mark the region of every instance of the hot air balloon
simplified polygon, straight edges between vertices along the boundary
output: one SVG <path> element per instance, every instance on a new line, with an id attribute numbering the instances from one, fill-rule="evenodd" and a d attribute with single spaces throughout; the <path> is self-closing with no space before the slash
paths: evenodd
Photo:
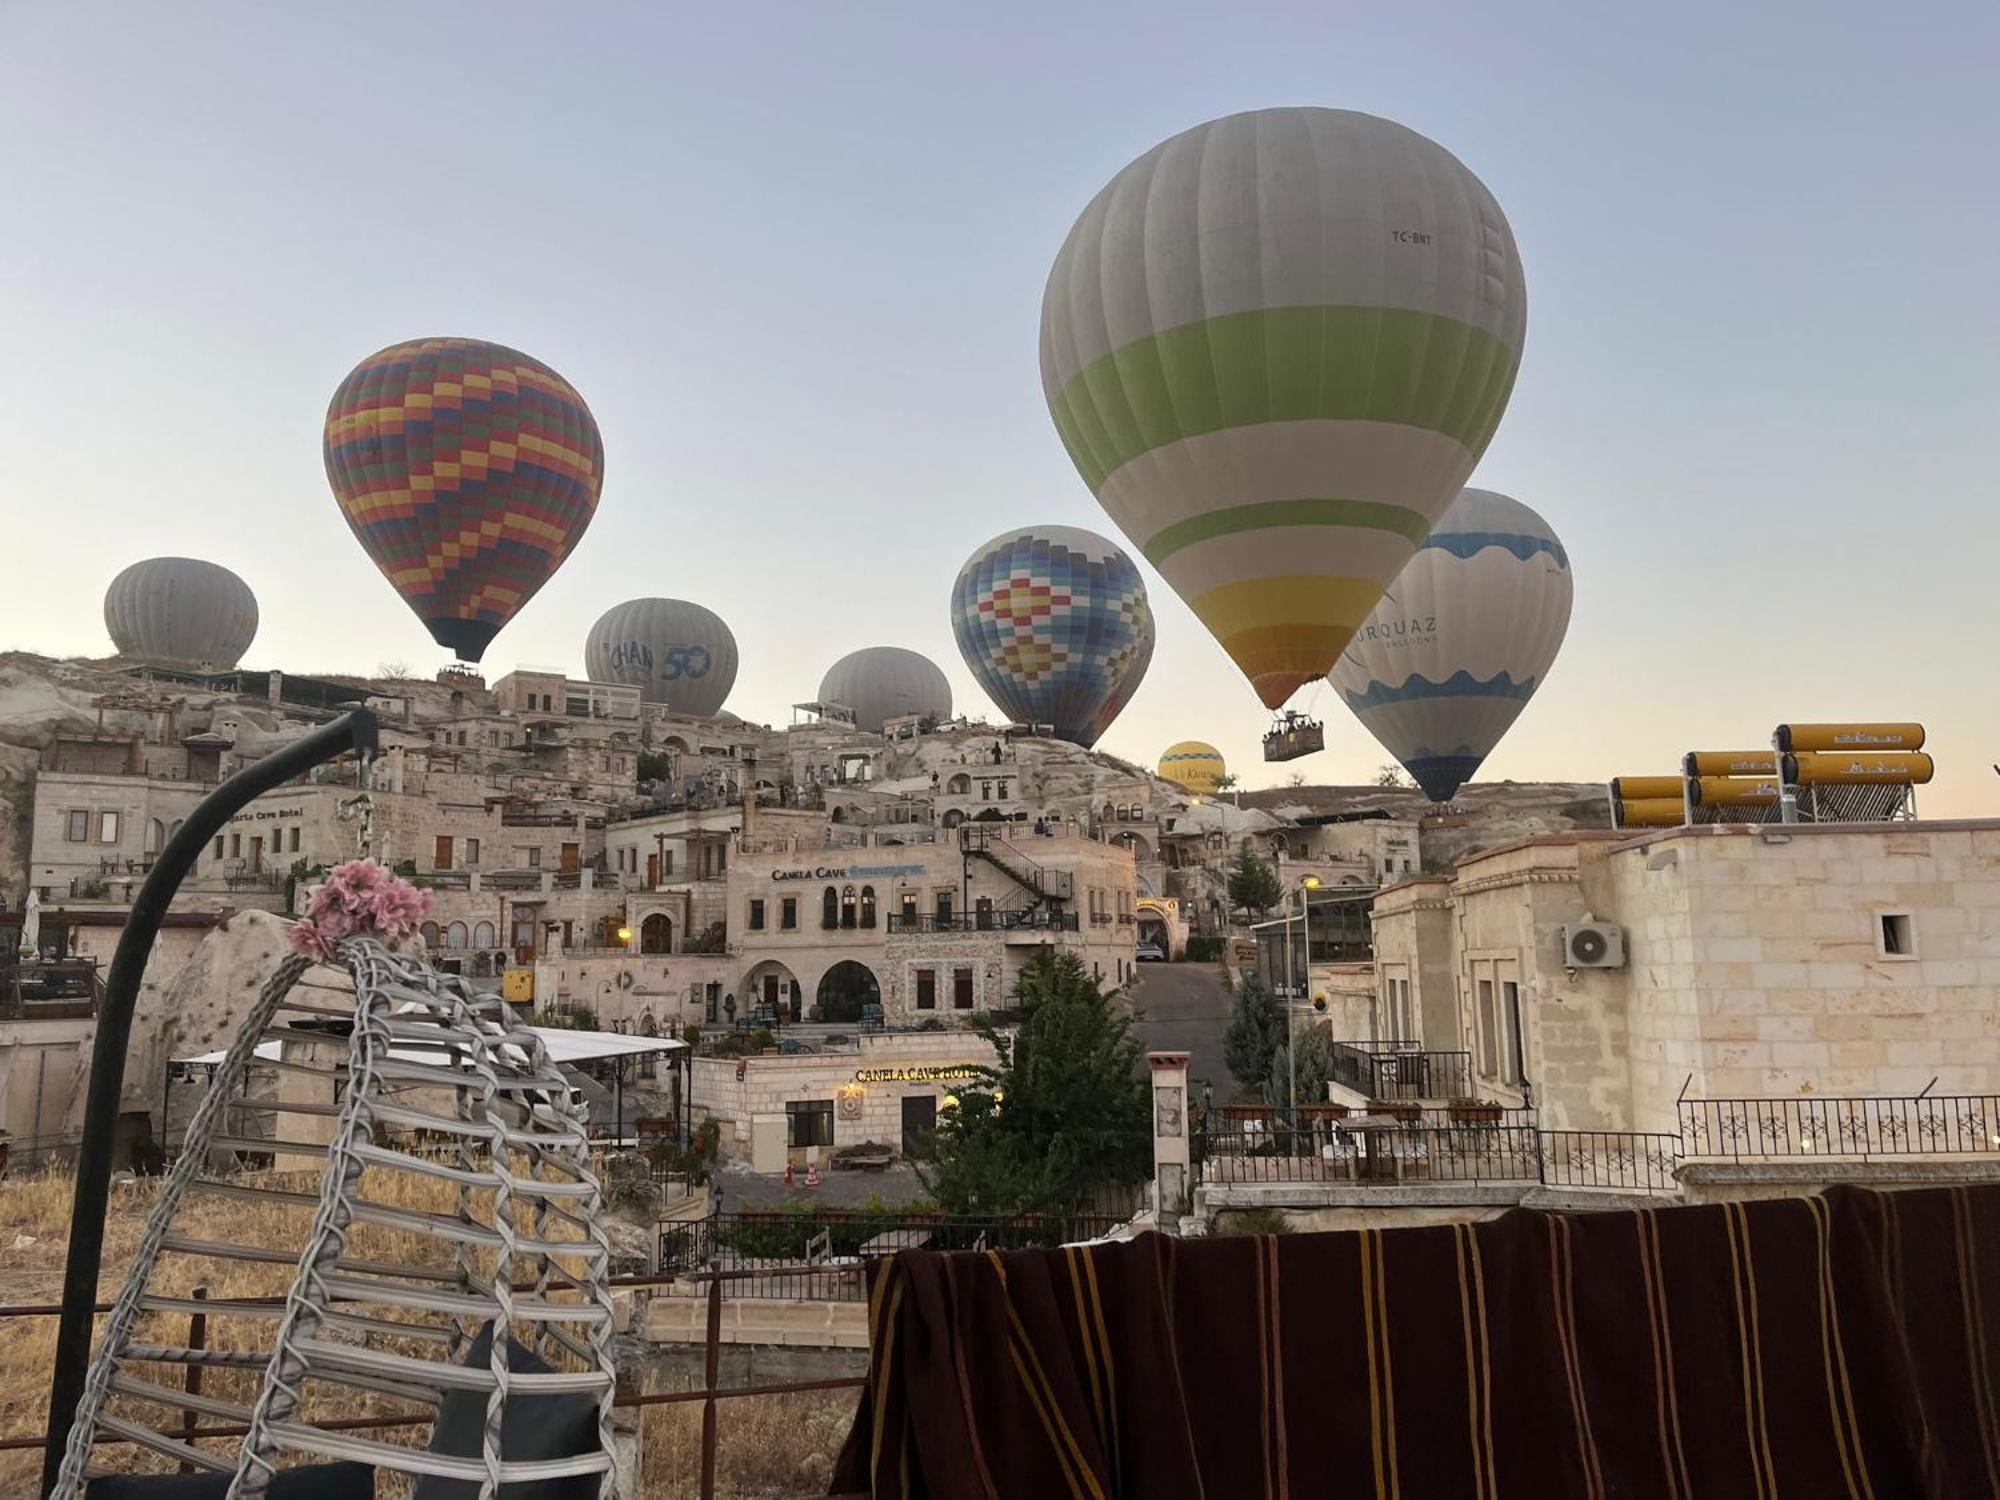
<path id="1" fill-rule="evenodd" d="M 952 693 L 948 682 L 939 667 L 918 653 L 894 646 L 880 646 L 854 651 L 833 664 L 820 682 L 819 701 L 840 704 L 854 710 L 858 727 L 879 734 L 887 720 L 916 714 L 943 721 L 952 715 Z"/>
<path id="2" fill-rule="evenodd" d="M 466 338 L 428 338 L 388 347 L 364 360 L 342 381 L 329 406 L 322 445 L 326 471 L 343 514 L 362 546 L 439 643 L 467 662 L 477 662 L 494 636 L 554 573 L 588 527 L 601 490 L 604 451 L 595 421 L 576 390 L 546 365 L 504 346 Z"/>
<path id="3" fill-rule="evenodd" d="M 1512 724 L 1546 675 L 1563 641 L 1572 606 L 1572 577 L 1567 553 L 1547 523 L 1531 508 L 1498 492 L 1464 489 L 1355 635 L 1329 679 L 1361 721 L 1410 773 L 1433 801 L 1447 802 L 1475 771 Z"/>
<path id="4" fill-rule="evenodd" d="M 223 671 L 234 668 L 256 635 L 260 618 L 255 597 L 242 579 L 228 569 L 201 559 L 162 557 L 136 562 L 119 573 L 108 587 L 103 605 L 106 627 L 120 655 Z"/>
<path id="5" fill-rule="evenodd" d="M 717 715 L 738 673 L 738 652 L 735 638 L 722 618 L 699 604 L 677 599 L 643 598 L 615 605 L 597 620 L 586 637 L 585 668 L 591 680 L 640 686 L 645 702 L 668 705 L 678 712 L 698 716 Z"/>
<path id="6" fill-rule="evenodd" d="M 1332 667 L 1353 631 L 1470 474 L 1499 421 L 1512 388 L 1525 330 L 1525 288 L 1508 221 L 1482 183 L 1445 149 L 1395 122 L 1346 111 L 1289 107 L 1224 117 L 1175 136 L 1129 164 L 1084 210 L 1057 257 L 1042 302 L 1041 359 L 1046 398 L 1065 447 L 1105 510 L 1212 631 L 1271 709 Z"/>
<path id="7" fill-rule="evenodd" d="M 1176 784 L 1193 794 L 1205 796 L 1215 792 L 1226 775 L 1226 766 L 1220 751 L 1205 742 L 1189 740 L 1170 745 L 1160 758 L 1157 769 L 1159 777 Z"/>
<path id="8" fill-rule="evenodd" d="M 1091 747 L 1134 694 L 1151 658 L 1155 632 L 1142 578 L 1128 556 L 1107 540 L 1083 529 L 1056 526 L 1017 528 L 981 546 L 959 571 L 951 594 L 951 623 L 962 657 L 996 704 L 1017 723 L 1052 725 L 1060 738 Z"/>

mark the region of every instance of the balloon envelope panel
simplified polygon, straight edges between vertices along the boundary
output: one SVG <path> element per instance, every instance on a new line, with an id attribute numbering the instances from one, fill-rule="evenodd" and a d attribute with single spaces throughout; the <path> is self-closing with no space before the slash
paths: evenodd
<path id="1" fill-rule="evenodd" d="M 1328 679 L 1363 723 L 1435 801 L 1448 801 L 1498 743 L 1543 680 L 1564 639 L 1572 605 L 1572 579 L 1567 553 L 1547 523 L 1529 507 L 1495 492 L 1468 488 L 1459 497 L 1354 637 Z"/>
<path id="2" fill-rule="evenodd" d="M 240 577 L 224 567 L 199 559 L 166 557 L 143 560 L 120 571 L 107 590 L 103 608 L 107 630 L 121 655 L 227 670 L 235 666 L 256 636 L 260 615 L 253 593 Z"/>
<path id="3" fill-rule="evenodd" d="M 690 601 L 660 598 L 628 600 L 607 611 L 593 626 L 586 640 L 586 671 L 591 680 L 640 686 L 644 700 L 698 717 L 718 714 L 735 680 L 739 662 L 737 643 L 725 622 L 711 610 Z"/>
<path id="4" fill-rule="evenodd" d="M 392 346 L 365 359 L 342 382 L 329 405 L 323 442 L 325 468 L 343 515 L 369 555 L 438 642 L 466 661 L 477 661 L 492 638 L 550 578 L 587 529 L 601 490 L 604 454 L 596 422 L 577 392 L 547 365 L 504 346 L 466 338 L 430 338 Z"/>
<path id="5" fill-rule="evenodd" d="M 1094 744 L 1136 690 L 1153 653 L 1154 629 L 1143 580 L 1128 556 L 1102 537 L 1076 528 L 1046 527 L 1010 531 L 979 548 L 961 569 L 952 588 L 951 613 L 954 636 L 967 665 L 996 704 L 1017 723 L 1050 723 L 1060 737 L 1088 747 Z"/>
<path id="6" fill-rule="evenodd" d="M 944 720 L 951 716 L 952 696 L 948 681 L 938 666 L 919 654 L 899 647 L 879 646 L 855 651 L 837 661 L 823 677 L 819 691 L 819 701 L 843 704 L 855 711 L 859 728 L 879 733 L 887 720 L 914 714 Z"/>
<path id="7" fill-rule="evenodd" d="M 1213 794 L 1226 772 L 1226 765 L 1220 752 L 1214 746 L 1198 741 L 1183 741 L 1170 746 L 1162 755 L 1158 764 L 1158 774 L 1164 779 L 1174 782 L 1189 791 L 1201 795 Z"/>
<path id="8" fill-rule="evenodd" d="M 1393 122 L 1348 111 L 1292 107 L 1215 119 L 1164 142 L 1129 165 L 1086 207 L 1059 253 L 1045 292 L 1041 324 L 1042 379 L 1053 420 L 1078 470 L 1113 520 L 1201 618 L 1271 708 L 1331 668 L 1348 639 L 1469 475 L 1507 406 L 1525 334 L 1525 285 L 1508 222 L 1483 184 L 1443 147 Z"/>

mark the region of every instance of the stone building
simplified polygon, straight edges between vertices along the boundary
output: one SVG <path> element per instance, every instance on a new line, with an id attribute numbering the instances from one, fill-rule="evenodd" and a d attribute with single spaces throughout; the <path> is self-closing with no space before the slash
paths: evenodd
<path id="1" fill-rule="evenodd" d="M 1681 1129 L 1683 1100 L 1969 1097 L 2000 1093 L 2000 821 L 1703 827 L 1641 835 L 1584 832 L 1536 838 L 1463 859 L 1452 878 L 1416 878 L 1382 892 L 1374 906 L 1377 987 L 1373 1036 L 1415 1038 L 1434 1051 L 1465 1051 L 1481 1092 L 1508 1105 L 1533 1104 L 1550 1126 L 1670 1133 Z M 1600 968 L 1564 949 L 1565 928 L 1606 923 L 1622 943 Z"/>

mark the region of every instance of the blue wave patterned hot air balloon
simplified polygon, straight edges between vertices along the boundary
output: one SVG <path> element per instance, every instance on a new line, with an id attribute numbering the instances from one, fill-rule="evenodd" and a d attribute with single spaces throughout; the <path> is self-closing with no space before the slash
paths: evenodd
<path id="1" fill-rule="evenodd" d="M 1564 639 L 1573 601 L 1569 555 L 1546 521 L 1528 506 L 1491 490 L 1463 489 L 1351 640 L 1328 679 L 1360 720 L 1411 774 L 1433 801 L 1447 802 L 1493 750 L 1543 681 Z"/>
<path id="2" fill-rule="evenodd" d="M 1115 545 L 1090 531 L 1067 527 L 1022 527 L 1003 534 L 976 550 L 959 572 L 952 591 L 951 616 L 954 635 L 965 661 L 993 701 L 1015 722 L 1051 724 L 1059 736 L 1087 748 L 1095 743 L 1134 694 L 1151 660 L 1156 632 L 1143 581 L 1132 561 Z"/>

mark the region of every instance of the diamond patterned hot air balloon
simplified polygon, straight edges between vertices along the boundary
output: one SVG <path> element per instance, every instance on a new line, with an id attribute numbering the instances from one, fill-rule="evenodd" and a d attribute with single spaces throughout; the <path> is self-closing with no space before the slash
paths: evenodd
<path id="1" fill-rule="evenodd" d="M 465 661 L 476 662 L 494 636 L 553 574 L 590 524 L 602 485 L 603 447 L 595 420 L 577 392 L 546 364 L 504 346 L 466 338 L 429 338 L 388 347 L 360 363 L 337 388 L 327 414 L 323 450 L 326 470 L 341 510 L 361 544 L 437 641 Z"/>
<path id="2" fill-rule="evenodd" d="M 993 701 L 1017 723 L 1053 725 L 1057 736 L 1088 748 L 1095 743 L 1136 691 L 1153 653 L 1154 627 L 1143 581 L 1131 559 L 1110 542 L 1084 529 L 1065 527 L 1021 527 L 981 546 L 960 570 L 952 590 L 951 623 L 962 657 Z"/>

